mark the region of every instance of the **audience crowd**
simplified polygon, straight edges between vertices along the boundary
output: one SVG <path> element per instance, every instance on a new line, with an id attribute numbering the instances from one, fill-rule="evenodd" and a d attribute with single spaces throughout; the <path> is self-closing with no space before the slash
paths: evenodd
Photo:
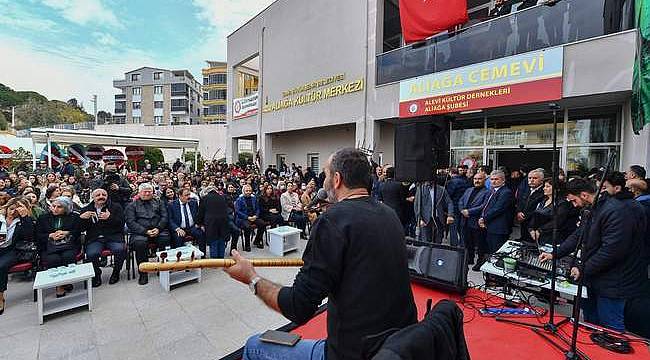
<path id="1" fill-rule="evenodd" d="M 265 232 L 268 228 L 288 224 L 302 230 L 302 238 L 307 239 L 308 226 L 317 216 L 318 191 L 323 185 L 324 175 L 296 165 L 269 166 L 262 172 L 252 165 L 240 166 L 215 162 L 206 163 L 202 171 L 190 172 L 179 160 L 171 166 L 163 165 L 156 169 L 150 165 L 138 173 L 110 163 L 101 167 L 93 162 L 83 168 L 65 161 L 58 169 L 50 169 L 41 161 L 35 171 L 13 171 L 0 167 L 0 312 L 4 312 L 4 294 L 10 269 L 19 263 L 33 263 L 33 269 L 44 269 L 81 261 L 92 262 L 95 269 L 94 287 L 102 284 L 101 269 L 106 257 L 112 254 L 114 264 L 109 284 L 118 283 L 123 265 L 131 251 L 137 264 L 147 261 L 154 251 L 178 247 L 191 242 L 209 258 L 224 258 L 228 246 L 237 250 L 240 237 L 242 251 L 251 251 L 251 246 L 265 248 Z M 509 170 L 502 168 L 491 171 L 486 165 L 475 168 L 460 167 L 439 170 L 431 182 L 405 183 L 396 179 L 394 167 L 374 165 L 371 196 L 394 210 L 401 222 L 406 235 L 420 241 L 448 244 L 465 248 L 468 261 L 475 271 L 515 233 L 519 241 L 543 245 L 553 242 L 554 202 L 557 210 L 557 240 L 559 244 L 570 238 L 580 222 L 580 208 L 585 207 L 588 191 L 581 183 L 594 184 L 603 170 L 595 169 L 579 178 L 573 174 L 569 178 L 561 170 L 555 185 L 549 172 L 542 168 Z M 626 173 L 612 172 L 604 181 L 602 198 L 619 200 L 621 208 L 636 216 L 628 216 L 644 229 L 640 236 L 621 238 L 609 245 L 603 259 L 626 265 L 625 272 L 609 277 L 600 291 L 612 298 L 606 287 L 624 284 L 641 288 L 647 286 L 648 265 L 650 258 L 650 187 L 643 167 L 634 165 Z M 147 273 L 140 273 L 138 281 L 141 286 L 148 283 Z M 57 287 L 57 296 L 65 296 L 70 286 Z M 623 301 L 627 296 L 616 293 Z"/>

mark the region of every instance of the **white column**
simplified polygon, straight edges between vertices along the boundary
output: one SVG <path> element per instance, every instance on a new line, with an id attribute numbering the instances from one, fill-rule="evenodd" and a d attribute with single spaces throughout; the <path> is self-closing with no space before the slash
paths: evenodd
<path id="1" fill-rule="evenodd" d="M 37 164 L 37 155 L 36 153 L 37 149 L 36 142 L 35 144 L 33 137 L 32 139 L 32 145 L 33 149 L 32 154 L 32 160 L 33 170 L 36 170 Z"/>
<path id="2" fill-rule="evenodd" d="M 194 171 L 198 171 L 198 148 L 197 146 L 194 150 Z"/>
<path id="3" fill-rule="evenodd" d="M 48 133 L 47 138 L 47 144 L 48 162 L 48 166 L 51 170 L 52 168 L 52 158 L 51 145 L 51 141 Z"/>

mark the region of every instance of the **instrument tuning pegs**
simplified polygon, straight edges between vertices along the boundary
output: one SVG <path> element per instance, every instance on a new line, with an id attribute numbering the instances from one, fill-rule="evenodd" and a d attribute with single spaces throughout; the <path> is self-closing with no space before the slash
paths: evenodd
<path id="1" fill-rule="evenodd" d="M 179 250 L 176 254 L 176 258 L 177 262 L 180 262 L 181 260 L 182 252 L 180 251 Z"/>
<path id="2" fill-rule="evenodd" d="M 162 261 L 162 263 L 165 263 L 166 257 L 167 259 L 167 254 L 166 252 L 162 252 L 160 255 L 160 257 Z"/>
<path id="3" fill-rule="evenodd" d="M 191 253 L 191 257 L 190 261 L 194 261 L 195 257 L 195 253 L 193 250 Z"/>

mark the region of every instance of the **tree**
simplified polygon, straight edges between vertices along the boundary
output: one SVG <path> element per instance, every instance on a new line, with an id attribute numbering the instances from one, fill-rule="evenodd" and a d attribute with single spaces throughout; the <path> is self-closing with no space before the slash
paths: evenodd
<path id="1" fill-rule="evenodd" d="M 106 111 L 101 110 L 97 112 L 97 118 L 98 124 L 104 124 L 109 123 L 112 119 L 112 115 L 110 112 L 106 112 Z"/>
<path id="2" fill-rule="evenodd" d="M 251 153 L 245 152 L 241 152 L 243 153 L 239 153 L 239 158 L 238 165 L 243 167 L 243 166 L 251 164 L 253 164 L 253 154 Z"/>
<path id="3" fill-rule="evenodd" d="M 7 131 L 9 127 L 9 125 L 3 113 L 1 111 L 0 114 L 0 131 Z"/>
<path id="4" fill-rule="evenodd" d="M 67 101 L 67 105 L 71 107 L 75 108 L 79 110 L 83 110 L 83 105 L 82 105 L 78 102 L 76 98 L 72 98 Z"/>
<path id="5" fill-rule="evenodd" d="M 31 152 L 21 147 L 13 151 L 13 155 L 11 167 L 12 171 L 17 170 L 23 170 L 28 171 L 31 167 L 32 156 Z"/>
<path id="6" fill-rule="evenodd" d="M 56 109 L 47 102 L 40 102 L 33 98 L 29 98 L 25 104 L 16 108 L 16 120 L 18 129 L 22 129 L 36 127 L 44 127 L 57 123 L 58 118 Z"/>
<path id="7" fill-rule="evenodd" d="M 145 147 L 144 159 L 150 160 L 149 161 L 153 168 L 157 168 L 159 164 L 164 163 L 164 156 L 162 152 L 159 148 L 155 148 L 147 147 L 146 149 Z M 142 162 L 142 165 L 144 165 L 144 162 Z"/>
<path id="8" fill-rule="evenodd" d="M 194 153 L 193 151 L 189 151 L 185 153 L 184 158 L 184 160 L 187 164 L 187 162 L 191 162 L 193 168 L 194 164 Z M 199 151 L 198 156 L 198 171 L 199 171 L 203 170 L 205 164 L 205 160 L 204 160 Z M 194 171 L 197 171 L 195 168 Z"/>

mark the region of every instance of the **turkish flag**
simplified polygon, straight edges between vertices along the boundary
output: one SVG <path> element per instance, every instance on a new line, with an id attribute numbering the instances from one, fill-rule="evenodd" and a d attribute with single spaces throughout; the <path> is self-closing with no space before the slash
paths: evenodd
<path id="1" fill-rule="evenodd" d="M 402 31 L 406 44 L 423 40 L 433 35 L 451 28 L 457 25 L 463 24 L 468 21 L 467 6 L 467 0 L 399 0 L 399 6 Z"/>

